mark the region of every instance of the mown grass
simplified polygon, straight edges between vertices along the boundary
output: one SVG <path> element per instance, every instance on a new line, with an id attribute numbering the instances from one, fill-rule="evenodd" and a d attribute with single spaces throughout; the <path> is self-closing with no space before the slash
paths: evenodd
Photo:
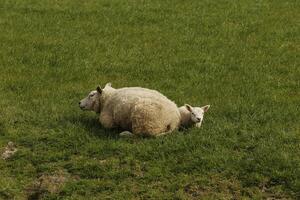
<path id="1" fill-rule="evenodd" d="M 259 0 L 254 1 L 198 0 L 147 1 L 137 0 L 124 1 L 120 0 L 67 0 L 61 1 L 39 0 L 1 0 L 0 8 L 0 148 L 5 147 L 8 141 L 13 141 L 20 149 L 12 159 L 0 162 L 0 199 L 26 199 L 31 186 L 40 176 L 63 171 L 71 177 L 57 193 L 41 192 L 41 199 L 256 199 L 277 198 L 300 199 L 300 129 L 299 104 L 300 100 L 299 37 L 299 1 Z M 95 114 L 79 111 L 78 101 L 99 84 L 103 85 L 111 81 L 115 87 L 140 86 L 159 90 L 179 105 L 186 103 L 197 105 L 212 104 L 201 129 L 192 129 L 156 139 L 127 139 L 119 138 L 116 131 L 104 130 L 99 123 Z"/>

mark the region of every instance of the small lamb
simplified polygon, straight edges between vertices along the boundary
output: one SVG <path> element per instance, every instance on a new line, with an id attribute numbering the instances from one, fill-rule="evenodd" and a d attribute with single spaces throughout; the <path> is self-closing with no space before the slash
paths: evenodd
<path id="1" fill-rule="evenodd" d="M 204 115 L 205 111 L 206 113 L 210 107 L 210 105 L 202 106 L 204 107 L 193 107 L 188 104 L 184 104 L 186 105 L 179 107 L 179 111 L 181 116 L 181 119 L 180 126 L 185 128 L 195 126 L 195 127 L 200 128 L 203 120 Z"/>

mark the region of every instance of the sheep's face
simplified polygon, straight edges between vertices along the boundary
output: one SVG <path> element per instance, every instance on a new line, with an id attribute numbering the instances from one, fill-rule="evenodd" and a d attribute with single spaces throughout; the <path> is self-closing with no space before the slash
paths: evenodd
<path id="1" fill-rule="evenodd" d="M 100 99 L 102 91 L 103 90 L 99 87 L 97 87 L 97 90 L 91 91 L 87 97 L 83 99 L 79 102 L 79 107 L 83 110 L 94 111 L 98 113 L 100 112 Z"/>
<path id="2" fill-rule="evenodd" d="M 210 106 L 211 105 L 207 105 L 202 107 L 193 107 L 187 104 L 185 104 L 186 109 L 190 112 L 191 116 L 191 121 L 196 124 L 197 127 L 200 127 L 202 123 L 205 111 L 206 112 L 207 112 Z"/>

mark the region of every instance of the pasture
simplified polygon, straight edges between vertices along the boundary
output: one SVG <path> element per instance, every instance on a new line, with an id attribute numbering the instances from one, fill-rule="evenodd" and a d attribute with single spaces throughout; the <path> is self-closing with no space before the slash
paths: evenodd
<path id="1" fill-rule="evenodd" d="M 0 0 L 0 152 L 10 140 L 17 145 L 18 151 L 12 158 L 0 161 L 0 199 L 268 199 L 300 199 L 300 101 L 299 18 L 300 2 L 295 0 L 252 0 L 218 0 L 214 1 L 204 0 L 64 0 L 60 1 L 42 0 Z M 111 81 L 114 87 L 139 86 L 158 90 L 181 106 L 186 103 L 196 106 L 210 104 L 211 108 L 205 116 L 201 129 L 190 129 L 158 138 L 119 138 L 117 130 L 106 130 L 102 128 L 95 113 L 82 112 L 77 102 L 98 86 Z"/>

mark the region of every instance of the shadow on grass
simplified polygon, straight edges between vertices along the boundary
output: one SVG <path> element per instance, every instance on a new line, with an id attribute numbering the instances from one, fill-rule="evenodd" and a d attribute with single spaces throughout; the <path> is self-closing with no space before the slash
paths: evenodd
<path id="1" fill-rule="evenodd" d="M 73 116 L 67 116 L 66 119 L 68 121 L 71 123 L 81 127 L 82 128 L 86 130 L 91 136 L 95 136 L 100 138 L 113 139 L 118 139 L 119 137 L 120 130 L 116 129 L 106 129 L 102 126 L 101 125 L 98 119 L 98 116 L 94 116 L 82 114 L 81 115 Z"/>
<path id="2" fill-rule="evenodd" d="M 98 137 L 104 139 L 115 139 L 113 140 L 122 139 L 136 140 L 145 139 L 155 139 L 155 137 L 154 137 L 143 135 L 136 136 L 132 137 L 128 137 L 124 136 L 124 137 L 118 135 L 124 130 L 116 128 L 114 129 L 105 129 L 101 124 L 98 119 L 98 116 L 92 116 L 88 114 L 79 114 L 81 115 L 73 116 L 69 116 L 65 118 L 65 120 L 82 128 L 86 130 L 89 134 L 89 135 Z"/>
<path id="3" fill-rule="evenodd" d="M 4 136 L 6 131 L 5 132 L 5 127 L 3 123 L 0 122 L 0 136 Z"/>

